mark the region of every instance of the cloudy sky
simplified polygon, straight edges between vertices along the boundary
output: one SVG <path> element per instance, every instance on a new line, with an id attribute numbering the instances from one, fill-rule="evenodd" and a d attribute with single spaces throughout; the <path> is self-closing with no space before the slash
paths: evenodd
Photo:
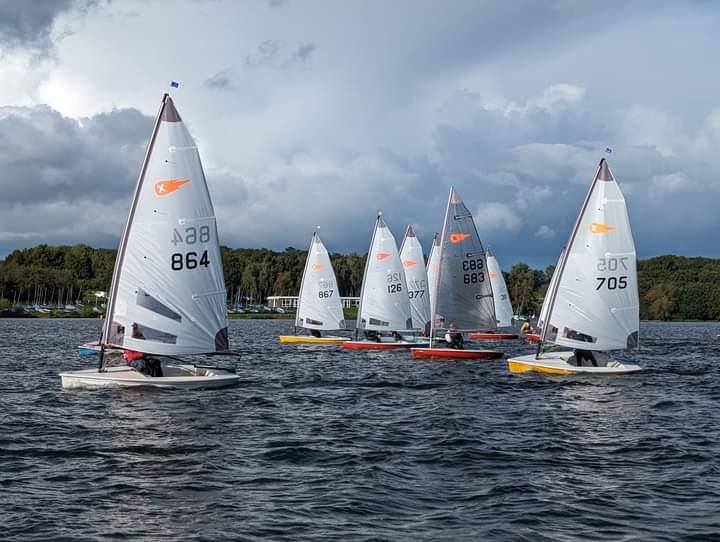
<path id="1" fill-rule="evenodd" d="M 440 224 L 450 184 L 455 185 L 474 214 L 483 241 L 494 249 L 505 269 L 521 260 L 540 267 L 555 261 L 606 146 L 614 149 L 609 162 L 626 195 L 640 258 L 669 253 L 720 257 L 720 74 L 715 61 L 720 45 L 720 6 L 704 1 L 465 0 L 372 0 L 333 2 L 329 0 L 38 0 L 31 2 L 0 0 L 0 255 L 25 246 L 83 242 L 96 246 L 116 246 L 153 119 L 170 79 L 182 84 L 171 93 L 198 144 L 216 209 L 222 243 L 235 247 L 305 247 L 317 223 L 330 250 L 366 252 L 376 212 L 381 209 L 399 241 L 405 224 L 412 223 L 425 247 Z"/>

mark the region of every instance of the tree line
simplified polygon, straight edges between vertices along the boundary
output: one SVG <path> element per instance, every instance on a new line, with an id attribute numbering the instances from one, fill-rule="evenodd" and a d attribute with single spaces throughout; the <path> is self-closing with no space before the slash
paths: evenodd
<path id="1" fill-rule="evenodd" d="M 96 249 L 84 244 L 69 246 L 55 246 L 41 245 L 13 252 L 0 262 L 0 308 L 15 304 L 69 304 L 85 298 L 91 292 L 109 290 L 116 251 L 111 249 Z M 720 260 L 667 255 L 638 261 L 641 318 L 659 320 L 720 320 Z M 271 295 L 297 295 L 305 263 L 306 251 L 290 247 L 281 252 L 267 249 L 235 249 L 221 247 L 229 304 L 261 304 Z M 554 269 L 552 265 L 543 270 L 534 269 L 520 262 L 504 273 L 515 311 L 530 315 L 538 313 Z M 342 296 L 359 296 L 366 257 L 355 253 L 345 255 L 333 253 L 331 259 Z"/>

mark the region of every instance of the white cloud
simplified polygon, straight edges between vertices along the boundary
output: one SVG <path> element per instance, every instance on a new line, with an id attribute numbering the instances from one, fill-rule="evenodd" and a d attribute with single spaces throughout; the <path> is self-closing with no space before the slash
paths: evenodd
<path id="1" fill-rule="evenodd" d="M 535 237 L 545 240 L 553 239 L 556 235 L 556 233 L 553 229 L 546 225 L 541 225 L 538 229 L 534 234 Z"/>
<path id="2" fill-rule="evenodd" d="M 657 191 L 667 193 L 671 193 L 680 191 L 690 186 L 690 182 L 687 176 L 681 172 L 654 176 L 651 182 L 653 191 Z"/>
<path id="3" fill-rule="evenodd" d="M 482 235 L 482 231 L 503 231 L 516 232 L 522 227 L 523 222 L 516 210 L 509 205 L 501 203 L 489 203 L 481 205 L 475 215 L 475 222 Z"/>

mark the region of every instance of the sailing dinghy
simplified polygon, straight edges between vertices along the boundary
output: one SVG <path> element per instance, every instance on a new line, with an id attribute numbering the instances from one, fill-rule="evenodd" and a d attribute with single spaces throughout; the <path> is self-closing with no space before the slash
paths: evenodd
<path id="1" fill-rule="evenodd" d="M 508 289 L 503 274 L 496 257 L 491 252 L 488 247 L 486 254 L 487 269 L 490 282 L 492 288 L 497 327 L 506 329 L 512 327 L 513 312 Z M 508 340 L 517 339 L 518 335 L 513 333 L 497 331 L 492 333 L 484 332 L 469 333 L 469 338 L 477 340 Z"/>
<path id="2" fill-rule="evenodd" d="M 404 270 L 407 287 L 408 296 L 411 308 L 412 328 L 423 330 L 430 321 L 430 306 L 428 290 L 428 277 L 422 247 L 413 230 L 412 226 L 408 225 L 400 249 L 400 256 Z"/>
<path id="3" fill-rule="evenodd" d="M 434 250 L 437 254 L 438 270 L 435 276 L 433 311 L 431 322 L 431 338 L 436 330 L 442 334 L 454 325 L 459 333 L 466 333 L 481 330 L 493 330 L 497 328 L 492 289 L 487 274 L 486 256 L 473 219 L 457 191 L 451 187 L 439 244 Z M 427 348 L 415 348 L 411 349 L 413 358 L 497 359 L 503 356 L 503 352 L 490 350 L 443 348 L 436 348 L 431 345 Z"/>
<path id="4" fill-rule="evenodd" d="M 145 386 L 183 388 L 215 388 L 237 383 L 239 377 L 230 370 L 184 361 L 177 356 L 229 353 L 225 299 L 226 293 L 214 212 L 197 148 L 168 94 L 163 98 L 139 175 L 114 267 L 108 307 L 101 342 L 99 368 L 61 373 L 62 387 L 67 388 L 121 386 Z M 128 366 L 106 366 L 107 358 L 104 354 L 107 346 L 131 351 L 159 360 L 162 376 L 149 376 Z"/>
<path id="5" fill-rule="evenodd" d="M 435 233 L 429 253 L 426 268 L 428 279 L 428 290 L 430 306 L 430 315 L 434 314 L 434 301 L 435 299 L 434 290 L 437 283 L 436 277 L 439 270 L 439 255 L 440 233 Z"/>
<path id="6" fill-rule="evenodd" d="M 395 239 L 382 217 L 382 213 L 378 213 L 365 267 L 356 324 L 356 339 L 342 342 L 342 347 L 348 349 L 383 350 L 406 348 L 418 344 L 413 341 L 409 341 L 399 336 L 401 332 L 412 331 L 412 321 L 410 300 L 408 296 L 405 275 Z M 358 340 L 358 332 L 365 332 L 366 340 Z M 395 338 L 382 334 L 396 332 Z M 378 340 L 368 340 L 374 336 Z"/>
<path id="7" fill-rule="evenodd" d="M 336 278 L 328 252 L 316 231 L 313 235 L 308 253 L 302 278 L 295 323 L 296 328 L 304 328 L 313 331 L 345 329 L 344 315 Z M 328 336 L 322 337 L 317 332 L 317 336 L 311 335 L 283 335 L 278 338 L 281 343 L 329 344 L 341 344 L 347 337 Z"/>
<path id="8" fill-rule="evenodd" d="M 639 325 L 639 300 L 636 267 L 636 253 L 624 197 L 609 168 L 606 159 L 602 159 L 571 233 L 570 238 L 556 269 L 540 313 L 541 338 L 536 355 L 513 357 L 507 361 L 510 372 L 536 372 L 554 374 L 622 374 L 640 371 L 640 366 L 620 362 L 609 356 L 608 351 L 621 349 L 632 350 L 638 347 Z M 542 351 L 546 343 L 573 348 L 574 351 Z"/>

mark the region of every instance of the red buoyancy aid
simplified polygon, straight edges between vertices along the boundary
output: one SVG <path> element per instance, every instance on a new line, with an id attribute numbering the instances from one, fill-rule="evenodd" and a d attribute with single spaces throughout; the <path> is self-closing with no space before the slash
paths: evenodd
<path id="1" fill-rule="evenodd" d="M 134 351 L 130 350 L 124 350 L 123 355 L 124 360 L 125 359 L 126 363 L 128 363 L 142 359 L 145 355 L 141 352 Z"/>

